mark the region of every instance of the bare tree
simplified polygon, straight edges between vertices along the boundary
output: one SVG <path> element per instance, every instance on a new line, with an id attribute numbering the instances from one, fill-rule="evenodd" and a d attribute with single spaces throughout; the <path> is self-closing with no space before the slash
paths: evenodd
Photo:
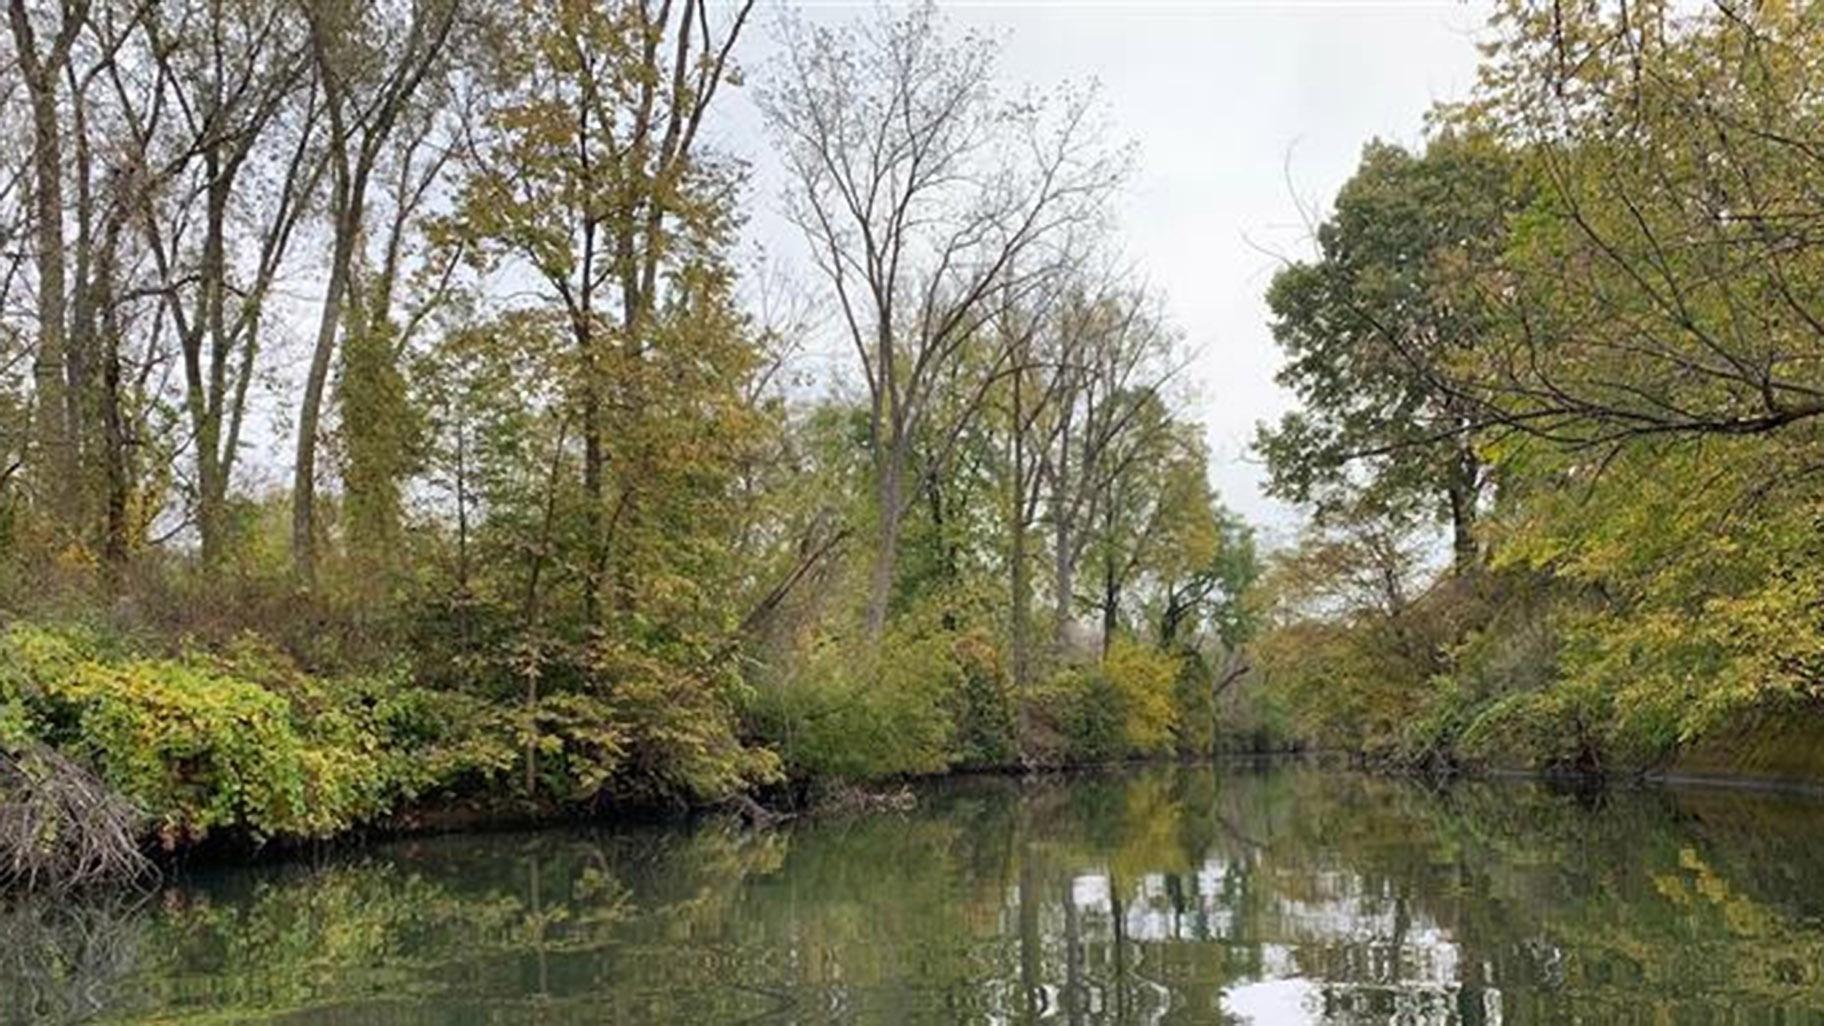
<path id="1" fill-rule="evenodd" d="M 60 99 L 73 48 L 87 21 L 90 8 L 89 0 L 61 0 L 50 19 L 36 14 L 25 0 L 8 0 L 8 14 L 16 64 L 29 96 L 32 126 L 34 239 L 37 276 L 37 341 L 33 366 L 35 398 L 35 430 L 44 492 L 51 498 L 51 510 L 67 525 L 77 525 L 80 494 L 73 403 L 67 380 L 66 262 L 63 185 L 64 135 Z"/>
<path id="2" fill-rule="evenodd" d="M 1120 516 L 1116 506 L 1120 482 L 1158 452 L 1171 423 L 1163 415 L 1162 391 L 1178 369 L 1173 351 L 1176 339 L 1164 324 L 1157 298 L 1123 285 L 1111 274 L 1095 286 L 1078 291 L 1059 316 L 1061 358 L 1052 418 L 1039 460 L 1048 500 L 1053 562 L 1054 638 L 1063 646 L 1080 603 L 1077 588 L 1078 571 L 1087 547 Z M 1095 604 L 1109 617 L 1106 582 Z"/>
<path id="3" fill-rule="evenodd" d="M 1124 160 L 1097 143 L 1090 99 L 1072 94 L 1053 102 L 1026 96 L 1008 100 L 996 87 L 995 41 L 973 34 L 954 41 L 930 4 L 834 31 L 786 15 L 779 29 L 788 54 L 762 93 L 762 104 L 794 182 L 787 198 L 789 215 L 806 234 L 819 267 L 832 283 L 845 329 L 861 361 L 870 401 L 869 436 L 875 475 L 877 526 L 867 600 L 867 626 L 874 637 L 884 629 L 904 516 L 910 501 L 907 477 L 915 447 L 922 437 L 955 438 L 978 411 L 995 373 L 975 383 L 960 401 L 937 403 L 939 387 L 1006 298 L 1017 298 L 1056 275 L 1075 230 L 1100 216 L 1104 199 L 1123 174 Z M 949 423 L 931 422 L 939 408 Z"/>
<path id="4" fill-rule="evenodd" d="M 217 568 L 225 551 L 227 493 L 236 462 L 269 299 L 325 167 L 318 129 L 322 112 L 302 19 L 287 5 L 240 7 L 198 4 L 166 4 L 147 7 L 139 46 L 109 70 L 123 136 L 140 156 L 124 195 L 154 269 L 148 292 L 159 297 L 181 354 L 183 401 L 195 466 L 194 512 L 205 570 Z"/>

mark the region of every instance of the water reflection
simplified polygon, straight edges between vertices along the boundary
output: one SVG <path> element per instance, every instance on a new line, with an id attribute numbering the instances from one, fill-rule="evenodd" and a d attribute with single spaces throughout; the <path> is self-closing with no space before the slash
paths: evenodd
<path id="1" fill-rule="evenodd" d="M 1725 792 L 1612 794 L 1594 801 L 1513 783 L 1427 787 L 1300 767 L 1253 771 L 1224 766 L 1038 782 L 976 780 L 936 789 L 916 812 L 803 822 L 770 834 L 742 833 L 717 826 L 422 840 L 329 861 L 193 875 L 139 904 L 16 906 L 0 914 L 0 1021 L 331 1024 L 714 1023 L 1597 1023 L 1824 1022 L 1824 802 Z"/>

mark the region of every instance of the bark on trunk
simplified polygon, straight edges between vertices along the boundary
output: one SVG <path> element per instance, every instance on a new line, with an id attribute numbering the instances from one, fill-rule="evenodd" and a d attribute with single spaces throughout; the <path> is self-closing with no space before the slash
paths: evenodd
<path id="1" fill-rule="evenodd" d="M 357 169 L 353 177 L 339 174 L 332 207 L 336 212 L 331 265 L 314 348 L 298 412 L 297 448 L 294 469 L 292 538 L 295 574 L 301 584 L 310 589 L 316 582 L 315 463 L 321 413 L 328 377 L 341 322 L 341 316 L 362 215 L 362 196 L 365 185 L 365 172 Z M 333 145 L 346 145 L 346 139 Z"/>
<path id="2" fill-rule="evenodd" d="M 10 14 L 15 44 L 30 96 L 33 131 L 33 190 L 38 288 L 36 307 L 39 331 L 33 366 L 35 397 L 34 423 L 42 493 L 49 497 L 51 515 L 65 531 L 77 527 L 78 473 L 67 385 L 65 248 L 63 227 L 62 140 L 57 104 L 57 60 L 40 60 L 22 0 L 12 0 Z"/>
<path id="3" fill-rule="evenodd" d="M 1447 488 L 1452 531 L 1454 571 L 1465 574 L 1480 564 L 1481 554 L 1475 532 L 1477 516 L 1481 467 L 1474 453 L 1466 449 L 1459 454 L 1456 471 Z"/>
<path id="4" fill-rule="evenodd" d="M 305 587 L 313 587 L 316 580 L 315 524 L 315 461 L 322 404 L 340 321 L 340 315 L 354 233 L 339 219 L 331 269 L 311 362 L 299 408 L 296 458 L 294 469 L 292 538 L 295 574 Z"/>
<path id="5" fill-rule="evenodd" d="M 898 545 L 904 506 L 903 479 L 905 460 L 904 453 L 896 446 L 887 456 L 879 470 L 878 492 L 879 524 L 875 551 L 871 569 L 867 615 L 867 627 L 870 640 L 879 641 L 883 635 L 895 576 Z"/>
<path id="6" fill-rule="evenodd" d="M 1016 372 L 1012 381 L 1013 411 L 1013 459 L 1010 536 L 1011 636 L 1013 683 L 1019 702 L 1018 727 L 1022 750 L 1028 734 L 1026 692 L 1031 677 L 1030 626 L 1032 601 L 1027 533 L 1026 453 L 1024 444 L 1022 375 Z"/>

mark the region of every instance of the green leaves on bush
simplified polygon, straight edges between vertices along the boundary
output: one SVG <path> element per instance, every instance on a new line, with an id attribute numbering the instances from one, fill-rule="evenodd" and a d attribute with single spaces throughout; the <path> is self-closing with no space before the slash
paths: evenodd
<path id="1" fill-rule="evenodd" d="M 190 652 L 175 659 L 120 655 L 80 632 L 16 624 L 0 636 L 0 745 L 40 742 L 94 767 L 105 782 L 148 811 L 160 842 L 172 848 L 227 829 L 259 838 L 326 838 L 390 810 L 398 802 L 477 768 L 499 767 L 502 751 L 472 742 L 479 735 L 465 709 L 428 710 L 430 697 L 390 682 L 324 681 L 299 673 L 282 659 L 249 643 L 222 657 Z"/>
<path id="2" fill-rule="evenodd" d="M 865 779 L 938 772 L 948 767 L 956 726 L 951 709 L 966 680 L 948 638 L 941 634 L 917 639 L 890 631 L 875 653 L 859 652 L 846 644 L 828 643 L 806 654 L 795 675 L 760 689 L 751 710 L 758 729 L 776 745 L 787 771 L 795 777 Z"/>

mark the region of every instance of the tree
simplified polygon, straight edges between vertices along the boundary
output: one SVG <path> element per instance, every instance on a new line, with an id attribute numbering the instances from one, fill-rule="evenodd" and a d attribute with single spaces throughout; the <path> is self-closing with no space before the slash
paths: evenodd
<path id="1" fill-rule="evenodd" d="M 32 128 L 32 182 L 37 330 L 33 365 L 35 438 L 37 443 L 39 488 L 50 500 L 51 514 L 69 528 L 79 524 L 80 480 L 74 405 L 68 384 L 63 168 L 65 139 L 59 103 L 73 48 L 86 24 L 90 8 L 89 0 L 61 0 L 51 17 L 35 16 L 25 0 L 8 0 L 8 16 L 16 65 L 28 93 Z"/>
<path id="2" fill-rule="evenodd" d="M 1159 456 L 1173 427 L 1162 392 L 1179 368 L 1178 338 L 1165 323 L 1158 296 L 1114 283 L 1112 275 L 1107 282 L 1074 295 L 1060 315 L 1061 349 L 1059 394 L 1045 450 L 1039 458 L 1046 489 L 1053 562 L 1054 640 L 1061 646 L 1079 608 L 1102 609 L 1105 619 L 1113 614 L 1105 593 L 1086 603 L 1078 592 L 1079 569 L 1088 549 L 1122 519 L 1124 512 L 1112 508 L 1120 483 L 1152 470 L 1143 461 Z"/>
<path id="3" fill-rule="evenodd" d="M 656 437 L 638 428 L 664 407 L 653 389 L 664 383 L 666 345 L 681 341 L 675 333 L 726 315 L 727 269 L 721 262 L 736 220 L 731 201 L 741 180 L 740 166 L 703 151 L 697 142 L 706 114 L 733 69 L 730 57 L 752 4 L 738 6 L 714 36 L 707 4 L 692 0 L 677 10 L 635 2 L 526 8 L 506 18 L 498 60 L 502 96 L 484 115 L 468 148 L 459 230 L 495 259 L 510 258 L 534 275 L 561 313 L 577 362 L 569 378 L 579 419 L 586 525 L 581 587 L 590 620 L 606 583 L 618 588 L 617 603 L 630 601 L 629 566 L 609 566 L 620 531 L 657 513 L 645 507 L 646 476 L 670 460 Z M 704 357 L 713 388 L 738 388 L 745 371 L 722 360 L 747 360 L 744 341 Z"/>
<path id="4" fill-rule="evenodd" d="M 122 128 L 139 155 L 132 176 L 119 182 L 123 212 L 149 256 L 161 317 L 171 325 L 181 357 L 183 396 L 195 466 L 194 514 L 205 573 L 219 571 L 228 541 L 227 505 L 259 352 L 271 322 L 268 306 L 298 231 L 309 211 L 325 166 L 318 135 L 321 94 L 314 85 L 304 21 L 286 5 L 243 7 L 171 4 L 148 8 L 121 60 L 110 63 L 109 75 Z M 252 254 L 245 267 L 237 255 Z"/>
<path id="5" fill-rule="evenodd" d="M 1488 482 L 1488 470 L 1475 448 L 1476 405 L 1437 383 L 1440 367 L 1489 342 L 1493 327 L 1483 309 L 1457 283 L 1463 272 L 1495 260 L 1505 242 L 1507 221 L 1518 208 L 1511 157 L 1491 138 L 1445 133 L 1434 138 L 1419 156 L 1379 141 L 1366 146 L 1359 169 L 1337 195 L 1332 215 L 1316 229 L 1317 259 L 1289 265 L 1276 274 L 1268 294 L 1275 336 L 1287 357 L 1276 379 L 1296 395 L 1301 407 L 1259 434 L 1257 445 L 1268 461 L 1270 493 L 1293 502 L 1314 504 L 1319 517 L 1332 513 L 1364 492 L 1426 496 L 1449 526 L 1456 567 L 1465 571 L 1480 561 L 1474 526 Z"/>
<path id="6" fill-rule="evenodd" d="M 878 639 L 886 622 L 903 524 L 913 493 L 907 478 L 914 448 L 927 432 L 949 444 L 978 413 L 988 388 L 1003 369 L 1004 355 L 956 402 L 940 404 L 937 389 L 1007 299 L 1041 287 L 1069 259 L 1074 233 L 1098 217 L 1103 199 L 1122 173 L 1122 162 L 1094 142 L 1093 108 L 1085 96 L 1007 101 L 996 89 L 995 43 L 978 35 L 951 40 L 932 5 L 860 25 L 828 30 L 787 15 L 779 31 L 787 54 L 761 94 L 761 103 L 792 180 L 786 211 L 806 235 L 819 270 L 829 279 L 867 385 L 877 518 L 865 613 L 869 634 Z M 931 422 L 940 406 L 947 408 L 945 422 Z"/>
<path id="7" fill-rule="evenodd" d="M 1815 285 L 1824 275 L 1824 252 L 1811 229 L 1817 215 L 1820 136 L 1812 102 L 1822 83 L 1815 55 L 1824 29 L 1808 10 L 1790 5 L 1709 5 L 1688 12 L 1656 0 L 1644 4 L 1508 5 L 1477 99 L 1448 114 L 1476 130 L 1493 131 L 1519 155 L 1535 194 L 1499 264 L 1473 277 L 1481 303 L 1502 326 L 1501 342 L 1439 377 L 1485 423 L 1579 449 L 1605 451 L 1653 437 L 1752 436 L 1802 427 L 1824 413 L 1818 366 L 1824 347 L 1824 316 Z"/>
<path id="8" fill-rule="evenodd" d="M 443 62 L 459 16 L 459 0 L 410 0 L 404 5 L 375 6 L 342 0 L 307 0 L 311 48 L 324 100 L 331 184 L 328 210 L 331 250 L 314 346 L 299 401 L 293 484 L 292 546 L 296 575 L 307 588 L 316 580 L 316 458 L 322 408 L 337 341 L 356 269 L 357 248 L 366 229 L 369 187 L 394 132 L 415 102 L 425 102 L 420 89 Z"/>

